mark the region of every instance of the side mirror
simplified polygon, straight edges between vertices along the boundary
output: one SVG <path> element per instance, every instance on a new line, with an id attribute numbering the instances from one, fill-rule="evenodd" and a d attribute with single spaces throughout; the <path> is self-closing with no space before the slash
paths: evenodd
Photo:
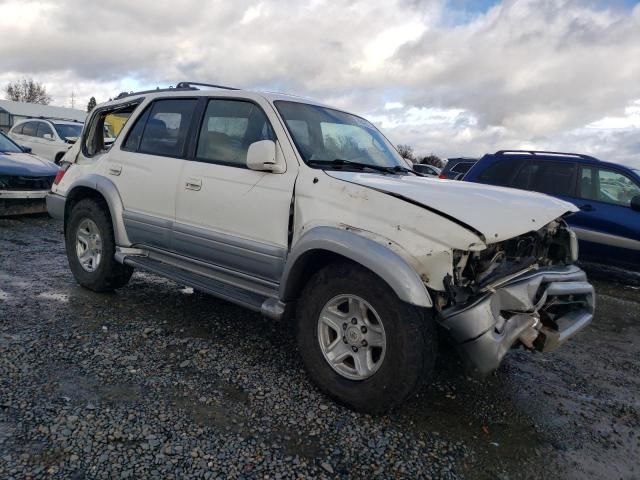
<path id="1" fill-rule="evenodd" d="M 631 209 L 635 211 L 639 211 L 640 213 L 640 195 L 635 195 L 637 196 L 632 197 L 630 204 Z"/>
<path id="2" fill-rule="evenodd" d="M 47 133 L 43 135 L 43 138 L 49 140 L 54 140 L 53 135 L 48 133 Z"/>
<path id="3" fill-rule="evenodd" d="M 32 153 L 32 148 L 30 147 L 24 146 L 20 146 L 22 152 L 27 153 Z"/>
<path id="4" fill-rule="evenodd" d="M 283 173 L 285 169 L 284 163 L 278 157 L 275 142 L 270 140 L 263 140 L 252 143 L 247 151 L 246 164 L 249 169 L 257 171 L 269 171 L 275 173 Z"/>

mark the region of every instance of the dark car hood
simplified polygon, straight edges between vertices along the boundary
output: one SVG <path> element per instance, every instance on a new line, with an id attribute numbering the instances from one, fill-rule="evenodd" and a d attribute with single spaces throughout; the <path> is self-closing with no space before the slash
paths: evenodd
<path id="1" fill-rule="evenodd" d="M 54 163 L 31 154 L 23 153 L 16 153 L 0 152 L 0 175 L 35 176 L 55 176 L 60 168 Z"/>

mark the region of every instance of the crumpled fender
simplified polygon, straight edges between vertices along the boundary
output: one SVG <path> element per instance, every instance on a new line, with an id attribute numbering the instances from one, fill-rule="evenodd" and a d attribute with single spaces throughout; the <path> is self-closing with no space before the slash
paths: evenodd
<path id="1" fill-rule="evenodd" d="M 319 251 L 327 251 L 340 255 L 360 264 L 373 272 L 385 281 L 402 300 L 417 306 L 430 308 L 433 304 L 432 300 L 426 287 L 419 275 L 409 262 L 388 245 L 395 245 L 389 240 L 386 245 L 364 235 L 357 230 L 347 227 L 317 226 L 305 232 L 295 244 L 287 258 L 280 288 L 280 299 L 286 302 L 293 299 L 296 287 L 302 279 L 306 260 L 310 259 L 313 253 Z"/>

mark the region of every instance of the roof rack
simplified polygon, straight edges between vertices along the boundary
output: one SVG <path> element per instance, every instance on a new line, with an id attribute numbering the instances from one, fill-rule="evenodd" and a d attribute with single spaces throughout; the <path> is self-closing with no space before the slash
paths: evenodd
<path id="1" fill-rule="evenodd" d="M 172 91 L 188 91 L 199 90 L 196 86 L 215 88 L 229 90 L 240 90 L 239 88 L 227 86 L 197 82 L 183 81 L 178 83 L 175 87 L 163 88 L 162 89 L 158 88 L 154 89 L 134 92 L 123 92 L 113 99 L 118 100 L 126 97 L 144 94 Z"/>
<path id="2" fill-rule="evenodd" d="M 215 88 L 227 90 L 240 90 L 240 88 L 221 85 L 212 84 L 197 82 L 184 81 L 180 82 L 176 85 L 176 88 L 194 88 L 194 86 L 199 86 Z"/>
<path id="3" fill-rule="evenodd" d="M 497 151 L 494 155 L 502 155 L 514 153 L 519 154 L 528 154 L 534 156 L 538 155 L 545 156 L 566 156 L 579 158 L 588 160 L 601 161 L 594 157 L 588 155 L 566 152 L 547 151 L 525 150 L 520 150 L 516 149 L 514 150 L 501 150 Z"/>

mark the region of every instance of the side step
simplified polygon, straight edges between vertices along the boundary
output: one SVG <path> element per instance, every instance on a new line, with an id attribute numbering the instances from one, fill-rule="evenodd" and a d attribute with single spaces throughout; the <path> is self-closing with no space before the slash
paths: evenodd
<path id="1" fill-rule="evenodd" d="M 124 263 L 133 267 L 144 269 L 184 284 L 206 293 L 263 314 L 270 318 L 279 319 L 284 312 L 284 305 L 276 299 L 245 290 L 214 279 L 185 270 L 148 257 L 131 255 L 124 258 Z"/>

